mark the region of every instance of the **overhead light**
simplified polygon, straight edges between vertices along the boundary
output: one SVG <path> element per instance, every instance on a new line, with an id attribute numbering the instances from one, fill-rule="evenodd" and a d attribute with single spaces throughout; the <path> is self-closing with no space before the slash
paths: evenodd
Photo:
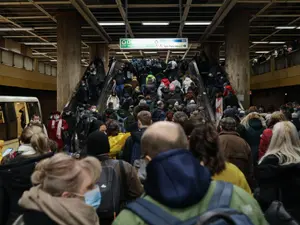
<path id="1" fill-rule="evenodd" d="M 277 41 L 279 42 L 274 41 L 273 42 L 269 42 L 269 44 L 285 44 L 287 42 L 283 42 Z"/>
<path id="2" fill-rule="evenodd" d="M 26 42 L 22 44 L 29 45 L 54 45 L 57 43 L 53 42 Z"/>
<path id="3" fill-rule="evenodd" d="M 52 60 L 49 61 L 51 62 L 57 62 L 57 60 L 56 59 L 52 59 Z"/>
<path id="4" fill-rule="evenodd" d="M 154 52 L 148 51 L 150 52 L 143 52 L 146 54 L 157 54 L 157 52 L 152 51 Z"/>
<path id="5" fill-rule="evenodd" d="M 169 22 L 142 22 L 142 25 L 151 25 L 149 26 L 154 25 L 168 25 L 171 23 Z"/>
<path id="6" fill-rule="evenodd" d="M 0 28 L 0 31 L 31 31 L 35 29 L 32 28 Z"/>
<path id="7" fill-rule="evenodd" d="M 33 52 L 32 55 L 46 55 L 48 53 L 35 52 Z"/>
<path id="8" fill-rule="evenodd" d="M 188 25 L 209 25 L 212 23 L 209 21 L 200 21 L 198 22 L 186 22 L 183 24 Z"/>
<path id="9" fill-rule="evenodd" d="M 279 30 L 286 29 L 294 29 L 297 27 L 295 26 L 278 26 L 274 28 L 277 29 L 281 29 Z"/>
<path id="10" fill-rule="evenodd" d="M 121 26 L 126 24 L 123 22 L 99 22 L 98 24 L 102 26 Z"/>
<path id="11" fill-rule="evenodd" d="M 298 27 L 295 29 L 300 29 L 300 27 Z"/>
<path id="12" fill-rule="evenodd" d="M 266 41 L 254 41 L 251 43 L 256 44 L 268 44 L 270 42 Z"/>
<path id="13" fill-rule="evenodd" d="M 254 53 L 261 54 L 266 54 L 270 52 L 268 51 L 257 51 Z"/>
<path id="14" fill-rule="evenodd" d="M 170 53 L 174 54 L 184 54 L 186 52 L 184 51 L 175 51 Z"/>
<path id="15" fill-rule="evenodd" d="M 225 58 L 221 58 L 218 60 L 222 61 L 225 61 Z"/>
<path id="16" fill-rule="evenodd" d="M 130 52 L 116 52 L 116 54 L 130 54 Z"/>

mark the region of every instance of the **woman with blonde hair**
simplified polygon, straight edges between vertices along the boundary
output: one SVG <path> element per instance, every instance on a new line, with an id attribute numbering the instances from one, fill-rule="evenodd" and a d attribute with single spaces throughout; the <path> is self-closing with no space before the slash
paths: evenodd
<path id="1" fill-rule="evenodd" d="M 257 165 L 258 159 L 258 152 L 260 141 L 260 137 L 263 132 L 265 128 L 265 120 L 258 113 L 254 112 L 253 112 L 249 114 L 244 118 L 243 118 L 240 124 L 244 126 L 243 134 L 242 136 L 249 145 L 251 149 L 253 160 L 254 165 Z"/>
<path id="2" fill-rule="evenodd" d="M 300 207 L 299 203 L 300 199 L 300 142 L 296 128 L 290 121 L 285 121 L 276 123 L 273 129 L 273 133 L 269 147 L 266 153 L 259 162 L 258 171 L 259 176 L 258 180 L 260 191 L 259 195 L 257 198 L 263 210 L 267 209 L 273 201 L 278 200 L 282 202 L 286 210 L 300 223 Z"/>
<path id="3" fill-rule="evenodd" d="M 34 186 L 30 190 L 25 192 L 19 201 L 19 205 L 23 208 L 24 212 L 23 217 L 18 219 L 24 222 L 15 224 L 34 225 L 51 225 L 98 225 L 99 221 L 95 209 L 101 204 L 101 194 L 99 188 L 96 183 L 100 176 L 101 170 L 101 166 L 98 160 L 92 157 L 87 157 L 81 160 L 77 160 L 63 153 L 59 153 L 54 156 L 39 163 L 31 177 Z"/>
<path id="4" fill-rule="evenodd" d="M 262 134 L 260 139 L 259 152 L 259 159 L 261 159 L 266 152 L 269 146 L 271 140 L 272 134 L 272 130 L 276 123 L 283 121 L 287 120 L 286 119 L 283 113 L 282 113 L 278 111 L 272 113 L 269 120 L 268 121 L 268 128 L 264 130 Z"/>

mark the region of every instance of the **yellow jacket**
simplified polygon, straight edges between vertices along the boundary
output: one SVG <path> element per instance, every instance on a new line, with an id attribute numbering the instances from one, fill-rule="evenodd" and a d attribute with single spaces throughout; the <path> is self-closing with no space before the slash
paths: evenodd
<path id="1" fill-rule="evenodd" d="M 110 136 L 108 137 L 110 146 L 110 156 L 114 158 L 115 157 L 119 154 L 125 144 L 125 143 L 127 139 L 131 134 L 129 133 L 119 133 L 118 135 L 114 136 Z"/>
<path id="2" fill-rule="evenodd" d="M 243 189 L 250 194 L 252 194 L 251 190 L 246 179 L 244 175 L 239 169 L 239 168 L 234 165 L 230 163 L 226 162 L 226 169 L 220 173 L 213 176 L 212 179 L 217 180 L 228 182 L 233 184 Z"/>

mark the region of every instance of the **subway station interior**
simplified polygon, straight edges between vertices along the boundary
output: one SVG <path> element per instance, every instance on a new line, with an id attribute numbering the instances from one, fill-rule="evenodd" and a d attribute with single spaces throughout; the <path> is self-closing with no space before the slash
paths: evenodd
<path id="1" fill-rule="evenodd" d="M 300 0 L 0 0 L 0 225 L 100 225 L 144 225 L 166 225 L 183 224 L 290 225 L 300 224 L 300 29 Z M 199 213 L 208 212 L 209 219 L 202 214 L 198 222 Z"/>

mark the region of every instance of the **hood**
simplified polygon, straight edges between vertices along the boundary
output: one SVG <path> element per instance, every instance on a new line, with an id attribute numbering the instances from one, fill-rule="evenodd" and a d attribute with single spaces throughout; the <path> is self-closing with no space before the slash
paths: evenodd
<path id="1" fill-rule="evenodd" d="M 184 81 L 185 82 L 192 82 L 191 78 L 187 77 L 186 77 Z"/>
<path id="2" fill-rule="evenodd" d="M 205 195 L 210 185 L 211 180 L 211 176 L 209 172 L 205 167 L 201 166 L 199 161 L 187 150 L 183 149 L 179 149 L 175 150 L 171 150 L 162 153 L 155 157 L 148 165 L 146 169 L 147 173 L 147 178 L 144 187 L 146 193 L 159 202 L 171 208 L 186 208 L 199 202 Z"/>
<path id="3" fill-rule="evenodd" d="M 23 155 L 32 155 L 36 154 L 36 152 L 34 148 L 29 144 L 23 144 L 19 146 L 18 151 L 19 152 Z"/>
<path id="4" fill-rule="evenodd" d="M 258 130 L 264 129 L 263 128 L 263 126 L 261 120 L 259 119 L 254 118 L 254 119 L 249 120 L 249 126 L 253 129 L 257 131 Z"/>

